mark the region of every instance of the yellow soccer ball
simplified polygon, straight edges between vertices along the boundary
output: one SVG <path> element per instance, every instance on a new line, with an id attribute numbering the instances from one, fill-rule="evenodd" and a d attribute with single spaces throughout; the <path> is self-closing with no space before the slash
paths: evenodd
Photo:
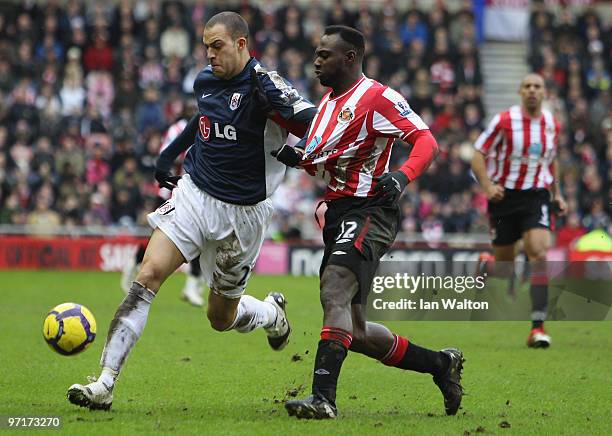
<path id="1" fill-rule="evenodd" d="M 50 347 L 59 354 L 67 356 L 77 354 L 88 348 L 95 341 L 97 327 L 95 319 L 92 313 L 84 306 L 73 303 L 63 303 L 51 309 L 45 318 L 43 328 L 43 335 L 45 340 Z"/>

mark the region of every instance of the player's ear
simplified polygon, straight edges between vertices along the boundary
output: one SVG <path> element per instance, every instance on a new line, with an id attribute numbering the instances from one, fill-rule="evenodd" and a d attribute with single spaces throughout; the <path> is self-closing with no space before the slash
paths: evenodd
<path id="1" fill-rule="evenodd" d="M 247 46 L 247 39 L 244 37 L 239 37 L 237 41 L 237 47 L 240 49 L 245 49 Z"/>
<path id="2" fill-rule="evenodd" d="M 346 59 L 348 63 L 354 63 L 357 55 L 355 50 L 348 50 L 345 54 Z"/>

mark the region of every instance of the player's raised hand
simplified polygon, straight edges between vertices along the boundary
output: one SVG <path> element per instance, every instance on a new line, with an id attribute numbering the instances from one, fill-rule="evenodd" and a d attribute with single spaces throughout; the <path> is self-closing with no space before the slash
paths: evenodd
<path id="1" fill-rule="evenodd" d="M 258 73 L 253 68 L 250 73 L 251 85 L 251 92 L 256 105 L 257 110 L 266 115 L 273 111 L 273 108 L 268 98 Z"/>
<path id="2" fill-rule="evenodd" d="M 182 176 L 173 176 L 170 172 L 157 169 L 155 173 L 155 179 L 157 180 L 160 187 L 172 190 L 177 187 L 177 184 L 181 177 Z"/>
<path id="3" fill-rule="evenodd" d="M 280 149 L 274 150 L 269 153 L 275 158 L 282 163 L 288 166 L 293 167 L 297 166 L 301 161 L 303 156 L 303 152 L 300 149 L 292 147 L 286 144 L 284 144 Z"/>
<path id="4" fill-rule="evenodd" d="M 485 187 L 485 193 L 487 197 L 488 200 L 493 201 L 493 202 L 502 200 L 504 196 L 505 191 L 504 187 L 498 184 L 494 183 Z"/>
<path id="5" fill-rule="evenodd" d="M 384 198 L 389 201 L 389 203 L 393 205 L 397 204 L 402 193 L 409 182 L 408 177 L 401 171 L 392 171 L 394 172 L 389 172 L 380 177 L 375 177 L 374 181 L 376 185 L 373 190 L 376 197 Z"/>

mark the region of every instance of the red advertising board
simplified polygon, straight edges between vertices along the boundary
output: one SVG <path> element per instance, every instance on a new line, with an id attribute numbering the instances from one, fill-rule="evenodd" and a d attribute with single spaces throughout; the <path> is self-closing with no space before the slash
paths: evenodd
<path id="1" fill-rule="evenodd" d="M 56 237 L 42 238 L 23 236 L 0 236 L 0 269 L 40 269 L 120 271 L 134 255 L 139 245 L 146 243 L 147 238 L 125 236 L 115 237 Z"/>
<path id="2" fill-rule="evenodd" d="M 139 245 L 146 244 L 148 238 L 142 237 L 123 236 L 111 237 L 50 237 L 14 236 L 0 236 L 0 269 L 41 269 L 121 271 L 127 263 L 131 261 Z M 283 274 L 287 272 L 288 258 L 288 249 L 286 244 L 266 241 L 254 270 L 261 274 Z"/>

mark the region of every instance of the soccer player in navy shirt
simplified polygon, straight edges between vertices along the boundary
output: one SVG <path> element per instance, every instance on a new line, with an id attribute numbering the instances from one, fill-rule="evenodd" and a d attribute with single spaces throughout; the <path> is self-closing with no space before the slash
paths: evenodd
<path id="1" fill-rule="evenodd" d="M 141 269 L 111 323 L 101 360 L 102 372 L 98 380 L 86 385 L 74 384 L 68 391 L 68 401 L 83 407 L 108 410 L 112 406 L 114 384 L 127 357 L 144 330 L 150 306 L 162 283 L 182 264 L 200 255 L 201 266 L 210 288 L 207 313 L 211 326 L 218 331 L 234 330 L 245 333 L 261 327 L 265 329 L 269 344 L 275 350 L 284 349 L 291 331 L 285 315 L 285 300 L 282 294 L 272 291 L 263 302 L 243 293 L 262 244 L 273 210 L 269 197 L 283 178 L 285 166 L 269 155 L 270 151 L 281 141 L 286 141 L 287 131 L 301 137 L 317 110 L 275 72 L 268 72 L 248 53 L 248 23 L 239 15 L 232 12 L 222 12 L 212 17 L 205 26 L 203 38 L 210 64 L 199 73 L 193 85 L 199 113 L 190 120 L 184 130 L 159 156 L 155 176 L 161 186 L 173 189 L 173 197 L 148 216 L 149 223 L 154 229 L 146 250 Z M 189 147 L 184 164 L 185 173 L 181 178 L 170 173 L 175 158 Z"/>

